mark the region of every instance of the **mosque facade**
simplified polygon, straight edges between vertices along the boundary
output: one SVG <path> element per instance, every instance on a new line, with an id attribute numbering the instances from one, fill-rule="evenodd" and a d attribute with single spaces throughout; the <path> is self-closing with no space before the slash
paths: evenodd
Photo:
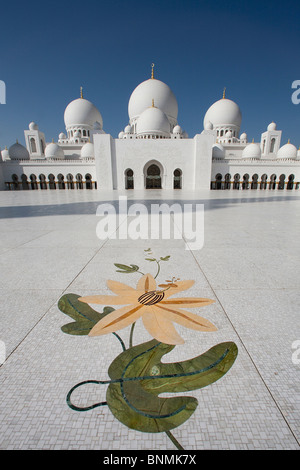
<path id="1" fill-rule="evenodd" d="M 31 122 L 28 129 L 24 131 L 25 145 L 17 142 L 1 151 L 0 174 L 0 190 L 77 189 L 120 190 L 129 189 L 183 189 L 187 190 L 228 189 L 300 189 L 300 149 L 290 142 L 282 143 L 282 132 L 273 121 L 262 133 L 260 142 L 248 142 L 247 133 L 241 132 L 242 114 L 239 106 L 225 95 L 210 106 L 203 119 L 203 129 L 191 139 L 178 123 L 178 105 L 176 97 L 168 85 L 154 77 L 153 66 L 151 77 L 138 85 L 131 94 L 128 105 L 129 121 L 116 139 L 104 131 L 102 115 L 95 105 L 81 95 L 67 106 L 64 113 L 65 131 L 59 134 L 57 141 L 47 142 L 44 134 L 35 122 Z"/>

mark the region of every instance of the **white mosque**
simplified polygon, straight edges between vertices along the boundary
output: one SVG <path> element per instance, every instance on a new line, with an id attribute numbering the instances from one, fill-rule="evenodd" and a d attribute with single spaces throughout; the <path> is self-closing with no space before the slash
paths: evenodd
<path id="1" fill-rule="evenodd" d="M 134 189 L 258 189 L 300 189 L 300 151 L 290 142 L 281 144 L 281 132 L 273 121 L 262 134 L 260 142 L 248 142 L 246 133 L 241 131 L 242 114 L 238 105 L 224 95 L 208 109 L 203 119 L 203 128 L 192 138 L 182 129 L 178 120 L 178 104 L 175 96 L 168 85 L 154 77 L 153 63 L 151 77 L 137 86 L 131 94 L 128 106 L 129 122 L 116 138 L 103 130 L 103 119 L 98 109 L 82 95 L 67 106 L 64 113 L 65 131 L 59 134 L 57 142 L 46 142 L 45 135 L 33 121 L 29 125 L 29 129 L 24 131 L 25 146 L 18 142 L 1 151 L 0 176 L 0 190 L 67 189 L 127 190 Z"/>

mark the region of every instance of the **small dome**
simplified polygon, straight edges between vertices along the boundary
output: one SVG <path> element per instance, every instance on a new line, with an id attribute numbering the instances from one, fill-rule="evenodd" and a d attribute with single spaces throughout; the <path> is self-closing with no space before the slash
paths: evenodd
<path id="1" fill-rule="evenodd" d="M 137 135 L 143 134 L 154 135 L 161 135 L 165 137 L 170 137 L 170 123 L 166 115 L 162 110 L 155 107 L 150 107 L 143 112 L 140 116 L 137 122 Z"/>
<path id="2" fill-rule="evenodd" d="M 233 136 L 232 131 L 227 131 L 225 135 L 226 138 L 232 138 L 232 134 Z"/>
<path id="3" fill-rule="evenodd" d="M 132 133 L 132 129 L 130 125 L 127 125 L 124 130 L 125 135 L 126 134 L 128 134 Z"/>
<path id="4" fill-rule="evenodd" d="M 269 124 L 267 128 L 268 131 L 272 131 L 276 130 L 277 126 L 276 123 L 273 122 Z"/>
<path id="5" fill-rule="evenodd" d="M 46 146 L 45 153 L 46 160 L 47 159 L 64 159 L 64 154 L 63 150 L 59 145 L 59 144 L 52 142 Z"/>
<path id="6" fill-rule="evenodd" d="M 93 143 L 89 142 L 88 142 L 84 144 L 81 149 L 81 159 L 86 159 L 93 158 L 94 160 L 95 156 L 94 151 L 94 147 Z"/>
<path id="7" fill-rule="evenodd" d="M 77 126 L 88 127 L 92 130 L 95 122 L 99 123 L 102 130 L 103 122 L 102 117 L 100 113 L 96 107 L 89 101 L 83 98 L 78 98 L 70 103 L 65 110 L 64 117 L 65 125 L 67 129 L 71 127 Z"/>
<path id="8" fill-rule="evenodd" d="M 257 158 L 255 159 L 261 158 L 261 149 L 259 144 L 253 142 L 249 144 L 244 148 L 242 155 L 243 158 Z"/>
<path id="9" fill-rule="evenodd" d="M 181 134 L 182 132 L 182 130 L 180 126 L 178 125 L 176 125 L 173 130 L 173 134 Z"/>
<path id="10" fill-rule="evenodd" d="M 240 136 L 240 140 L 247 140 L 247 134 L 246 133 L 242 133 Z"/>
<path id="11" fill-rule="evenodd" d="M 12 160 L 29 160 L 30 158 L 29 153 L 26 148 L 22 145 L 18 143 L 18 140 L 16 143 L 12 145 L 9 149 L 9 155 Z"/>
<path id="12" fill-rule="evenodd" d="M 62 131 L 59 135 L 59 139 L 62 140 L 66 139 L 66 136 Z"/>
<path id="13" fill-rule="evenodd" d="M 239 107 L 236 103 L 231 100 L 223 98 L 213 104 L 208 110 L 205 115 L 204 120 L 204 128 L 206 128 L 207 123 L 210 122 L 212 123 L 214 128 L 220 126 L 230 126 L 232 125 L 240 128 L 242 117 L 241 112 Z"/>
<path id="14" fill-rule="evenodd" d="M 125 132 L 121 131 L 118 136 L 119 139 L 123 139 L 124 135 L 124 133 Z"/>
<path id="15" fill-rule="evenodd" d="M 215 143 L 212 149 L 212 157 L 215 158 L 224 158 L 225 156 L 225 150 L 222 144 L 218 143 Z"/>
<path id="16" fill-rule="evenodd" d="M 9 150 L 7 148 L 6 146 L 4 150 L 2 150 L 1 154 L 3 162 L 4 161 L 10 160 Z"/>
<path id="17" fill-rule="evenodd" d="M 282 146 L 279 150 L 277 154 L 277 158 L 296 159 L 297 155 L 297 148 L 288 141 L 288 143 Z"/>
<path id="18" fill-rule="evenodd" d="M 38 126 L 35 122 L 31 122 L 29 125 L 29 130 L 38 130 Z"/>

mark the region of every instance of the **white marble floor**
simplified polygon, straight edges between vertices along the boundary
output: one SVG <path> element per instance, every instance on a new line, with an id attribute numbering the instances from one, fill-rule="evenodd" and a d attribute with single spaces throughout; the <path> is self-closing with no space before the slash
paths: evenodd
<path id="1" fill-rule="evenodd" d="M 199 405 L 191 418 L 171 432 L 186 450 L 217 449 L 300 449 L 300 354 L 292 346 L 300 342 L 300 191 L 254 191 L 164 192 L 158 191 L 127 192 L 71 191 L 25 191 L 0 193 L 0 254 L 1 282 L 0 341 L 6 352 L 6 359 L 0 369 L 1 400 L 0 405 L 0 449 L 93 449 L 174 450 L 174 445 L 163 432 L 147 434 L 131 430 L 116 420 L 106 406 L 82 413 L 71 410 L 66 403 L 66 394 L 77 383 L 89 379 L 106 380 L 109 363 L 121 352 L 120 343 L 111 335 L 96 338 L 72 336 L 62 333 L 61 326 L 71 321 L 57 307 L 58 300 L 65 293 L 84 295 L 100 293 L 107 294 L 106 279 L 113 279 L 135 286 L 138 275 L 117 273 L 114 263 L 135 264 L 153 272 L 153 263 L 145 261 L 144 250 L 150 247 L 157 257 L 171 256 L 162 266 L 161 281 L 173 276 L 196 281 L 187 295 L 214 299 L 215 303 L 199 312 L 218 327 L 217 332 L 203 333 L 178 327 L 186 343 L 174 349 L 165 359 L 171 362 L 195 357 L 219 342 L 234 341 L 239 349 L 237 360 L 228 373 L 214 384 L 189 394 L 198 398 Z M 119 195 L 128 196 L 128 204 L 141 203 L 148 207 L 154 203 L 204 204 L 204 246 L 201 250 L 187 251 L 184 240 L 163 240 L 99 239 L 95 233 L 99 219 L 96 215 L 97 205 L 107 202 L 117 207 Z M 78 400 L 82 400 L 82 406 L 105 399 L 105 388 L 89 386 Z M 139 320 L 135 330 L 135 342 L 151 339 Z M 128 328 L 122 332 L 123 341 L 128 341 Z"/>

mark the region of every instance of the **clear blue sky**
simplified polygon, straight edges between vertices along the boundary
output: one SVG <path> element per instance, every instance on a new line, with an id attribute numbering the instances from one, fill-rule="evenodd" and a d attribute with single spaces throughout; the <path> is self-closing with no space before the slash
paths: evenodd
<path id="1" fill-rule="evenodd" d="M 169 85 L 177 97 L 179 108 L 178 122 L 192 137 L 203 130 L 203 117 L 209 106 L 222 97 L 223 87 L 227 88 L 225 96 L 239 103 L 243 116 L 241 132 L 246 131 L 249 139 L 260 140 L 260 135 L 271 121 L 275 121 L 283 133 L 283 144 L 289 139 L 296 145 L 300 146 L 300 105 L 294 105 L 291 100 L 293 80 L 300 80 L 300 63 L 299 59 L 300 31 L 299 25 L 300 11 L 299 1 L 248 1 L 141 0 L 53 1 L 6 2 L 1 6 L 0 51 L 1 66 L 0 79 L 5 81 L 7 89 L 6 104 L 0 106 L 0 148 L 13 144 L 17 139 L 24 144 L 24 130 L 32 120 L 37 122 L 49 141 L 58 137 L 59 132 L 64 131 L 63 112 L 68 103 L 79 96 L 81 85 L 85 96 L 96 105 L 102 114 L 105 131 L 115 137 L 128 123 L 128 101 L 134 88 L 145 79 L 150 78 L 151 62 L 155 62 L 155 76 Z"/>

